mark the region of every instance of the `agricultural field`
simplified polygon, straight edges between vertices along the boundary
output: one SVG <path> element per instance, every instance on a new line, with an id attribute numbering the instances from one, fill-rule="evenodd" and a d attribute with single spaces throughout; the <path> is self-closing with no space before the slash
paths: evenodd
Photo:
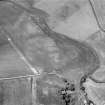
<path id="1" fill-rule="evenodd" d="M 102 0 L 54 0 L 1 0 L 0 3 L 0 105 L 104 105 L 105 103 L 105 42 L 104 23 L 104 1 Z M 102 9 L 100 5 L 103 5 Z M 102 12 L 99 14 L 100 10 Z"/>

